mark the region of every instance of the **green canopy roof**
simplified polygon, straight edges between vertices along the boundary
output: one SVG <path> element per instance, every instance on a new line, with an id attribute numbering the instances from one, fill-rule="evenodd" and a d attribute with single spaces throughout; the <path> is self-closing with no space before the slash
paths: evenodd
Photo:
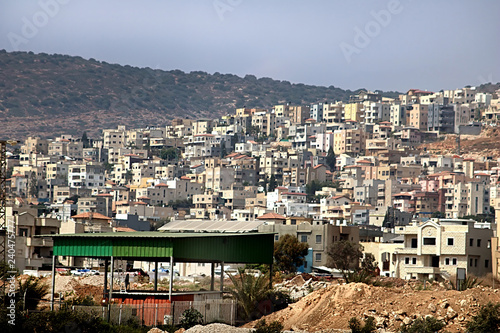
<path id="1" fill-rule="evenodd" d="M 175 233 L 153 232 L 116 232 L 114 233 L 94 233 L 50 235 L 54 239 L 53 254 L 59 256 L 72 256 L 102 258 L 110 257 L 141 260 L 156 260 L 173 256 L 177 262 L 215 262 L 238 263 L 258 263 L 271 264 L 273 259 L 274 233 Z"/>

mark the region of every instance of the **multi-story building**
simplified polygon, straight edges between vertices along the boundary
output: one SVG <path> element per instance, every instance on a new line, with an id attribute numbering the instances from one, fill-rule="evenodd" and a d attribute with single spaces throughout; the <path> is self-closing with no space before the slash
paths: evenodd
<path id="1" fill-rule="evenodd" d="M 306 265 L 319 266 L 327 266 L 328 258 L 327 252 L 330 245 L 337 241 L 344 240 L 350 241 L 355 243 L 359 243 L 359 227 L 342 225 L 336 225 L 319 221 L 312 221 L 293 224 L 264 224 L 258 227 L 259 232 L 272 232 L 276 233 L 275 240 L 284 235 L 289 234 L 297 237 L 300 242 L 307 243 L 312 251 L 312 261 Z"/>
<path id="2" fill-rule="evenodd" d="M 416 128 L 422 131 L 427 131 L 428 127 L 428 106 L 421 104 L 413 104 L 408 111 L 407 108 L 406 119 L 406 126 Z"/>
<path id="3" fill-rule="evenodd" d="M 491 245 L 490 241 L 494 230 L 477 227 L 474 220 L 436 219 L 419 224 L 415 223 L 411 225 L 396 227 L 396 233 L 404 236 L 404 245 L 395 250 L 397 272 L 397 276 L 405 279 L 416 278 L 420 279 L 439 278 L 448 279 L 457 273 L 457 268 L 464 268 L 469 275 L 482 276 L 491 271 Z"/>
<path id="4" fill-rule="evenodd" d="M 363 153 L 365 148 L 365 141 L 364 134 L 363 130 L 359 129 L 348 129 L 344 130 L 334 131 L 334 152 L 336 155 L 343 154 L 347 154 L 353 156 L 355 156 Z"/>
<path id="5" fill-rule="evenodd" d="M 95 187 L 97 188 L 105 186 L 105 171 L 103 165 L 79 164 L 77 165 L 70 165 L 68 169 L 68 183 L 70 187 L 79 188 L 84 187 L 91 188 Z"/>

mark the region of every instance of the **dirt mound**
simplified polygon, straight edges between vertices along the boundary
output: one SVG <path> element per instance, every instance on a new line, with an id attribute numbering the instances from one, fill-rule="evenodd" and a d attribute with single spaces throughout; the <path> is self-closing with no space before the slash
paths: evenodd
<path id="1" fill-rule="evenodd" d="M 500 130 L 495 127 L 485 127 L 482 131 L 480 135 L 475 136 L 471 135 L 461 135 L 460 139 L 461 152 L 461 156 L 465 158 L 477 158 L 489 156 L 495 159 L 500 158 Z M 445 155 L 450 154 L 455 154 L 457 151 L 456 134 L 448 134 L 443 137 L 443 139 L 430 143 L 423 144 L 418 147 L 422 152 L 425 148 L 428 153 Z"/>
<path id="2" fill-rule="evenodd" d="M 313 332 L 328 329 L 348 329 L 348 322 L 351 317 L 356 317 L 360 319 L 370 316 L 374 317 L 378 328 L 382 328 L 390 332 L 396 332 L 403 323 L 409 323 L 416 318 L 430 315 L 447 322 L 446 331 L 464 331 L 465 323 L 476 313 L 480 306 L 489 302 L 500 302 L 500 292 L 488 287 L 479 287 L 460 292 L 452 290 L 446 290 L 443 285 L 435 284 L 426 285 L 431 290 L 416 290 L 423 286 L 415 284 L 406 284 L 402 287 L 376 287 L 360 283 L 354 283 L 341 285 L 332 283 L 324 289 L 320 289 L 304 297 L 299 301 L 290 305 L 285 309 L 265 317 L 266 321 L 278 320 L 283 324 L 285 329 L 302 330 Z M 253 327 L 257 322 L 252 322 L 246 327 Z"/>

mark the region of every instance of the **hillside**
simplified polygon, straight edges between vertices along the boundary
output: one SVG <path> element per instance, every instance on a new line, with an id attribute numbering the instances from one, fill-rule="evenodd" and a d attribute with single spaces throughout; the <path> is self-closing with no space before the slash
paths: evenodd
<path id="1" fill-rule="evenodd" d="M 64 133 L 80 135 L 85 131 L 94 136 L 103 128 L 112 128 L 120 124 L 126 124 L 132 127 L 163 126 L 176 117 L 211 118 L 234 112 L 235 107 L 261 107 L 266 108 L 279 103 L 307 104 L 327 101 L 346 100 L 355 92 L 334 87 L 324 87 L 296 84 L 248 75 L 243 78 L 229 74 L 197 72 L 185 73 L 179 70 L 166 71 L 126 66 L 62 55 L 35 54 L 31 52 L 8 52 L 1 50 L 0 55 L 0 118 L 4 125 L 0 137 L 21 139 L 29 135 L 52 136 Z M 397 96 L 394 91 L 383 96 Z"/>
<path id="2" fill-rule="evenodd" d="M 465 158 L 472 158 L 476 159 L 482 157 L 491 157 L 494 159 L 500 158 L 500 130 L 495 127 L 485 127 L 481 132 L 481 134 L 476 136 L 470 135 L 461 135 L 461 140 L 460 144 L 461 148 L 461 156 Z M 457 151 L 456 134 L 448 134 L 443 137 L 443 140 L 422 144 L 419 148 L 420 151 L 426 150 L 427 153 L 432 154 L 443 155 L 456 154 Z"/>

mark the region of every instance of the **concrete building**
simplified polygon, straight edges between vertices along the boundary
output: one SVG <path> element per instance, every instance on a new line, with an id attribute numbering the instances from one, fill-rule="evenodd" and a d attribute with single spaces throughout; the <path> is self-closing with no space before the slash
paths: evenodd
<path id="1" fill-rule="evenodd" d="M 457 273 L 457 268 L 465 268 L 467 273 L 477 276 L 484 276 L 491 271 L 491 245 L 490 241 L 494 230 L 476 227 L 474 220 L 443 219 L 435 219 L 420 224 L 414 223 L 410 225 L 396 228 L 396 233 L 404 236 L 404 244 L 396 249 L 396 255 L 397 277 L 408 279 L 414 278 L 423 279 L 448 279 Z"/>
<path id="2" fill-rule="evenodd" d="M 258 227 L 259 232 L 273 232 L 277 233 L 275 240 L 286 234 L 290 234 L 296 236 L 300 242 L 307 243 L 312 250 L 312 266 L 326 266 L 328 258 L 327 253 L 328 247 L 334 242 L 342 240 L 347 240 L 355 243 L 359 243 L 359 231 L 358 227 L 354 226 L 336 225 L 319 221 L 313 221 L 311 222 L 306 222 L 298 223 L 294 225 L 290 224 L 276 224 L 262 225 Z"/>

